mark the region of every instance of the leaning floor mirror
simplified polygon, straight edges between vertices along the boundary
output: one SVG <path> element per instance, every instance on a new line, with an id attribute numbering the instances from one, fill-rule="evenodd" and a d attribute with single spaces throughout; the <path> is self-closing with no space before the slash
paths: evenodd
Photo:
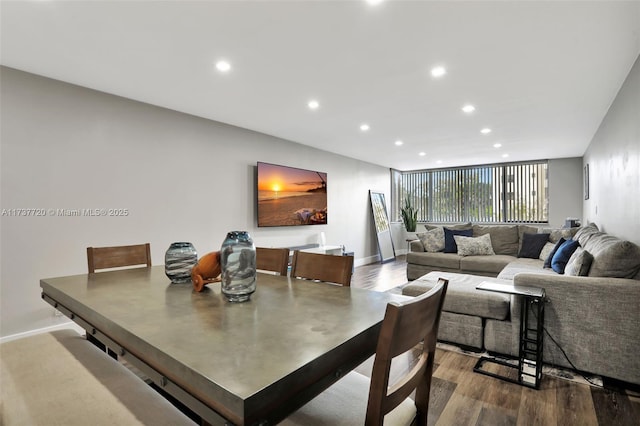
<path id="1" fill-rule="evenodd" d="M 373 218 L 378 245 L 379 249 L 380 259 L 382 263 L 396 259 L 395 258 L 395 252 L 391 233 L 390 224 L 388 219 L 384 193 L 369 190 Z"/>

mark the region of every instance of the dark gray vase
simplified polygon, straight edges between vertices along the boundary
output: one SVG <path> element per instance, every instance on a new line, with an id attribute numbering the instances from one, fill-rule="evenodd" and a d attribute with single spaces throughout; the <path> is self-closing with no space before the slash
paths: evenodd
<path id="1" fill-rule="evenodd" d="M 197 254 L 196 250 L 192 244 L 188 242 L 173 242 L 165 253 L 165 273 L 172 283 L 185 283 L 191 281 L 191 272 L 197 261 Z"/>

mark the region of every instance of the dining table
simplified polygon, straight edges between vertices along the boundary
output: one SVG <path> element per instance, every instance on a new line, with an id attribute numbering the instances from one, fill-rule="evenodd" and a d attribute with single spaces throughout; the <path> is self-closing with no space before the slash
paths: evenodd
<path id="1" fill-rule="evenodd" d="M 258 272 L 256 290 L 248 301 L 241 303 L 229 302 L 222 293 L 219 284 L 210 284 L 201 292 L 194 291 L 191 283 L 178 284 L 170 282 L 162 265 L 42 279 L 40 283 L 43 299 L 85 329 L 87 334 L 100 341 L 117 354 L 118 359 L 140 370 L 145 380 L 150 380 L 209 424 L 261 425 L 276 424 L 323 391 L 375 353 L 379 332 L 388 302 L 406 300 L 405 296 Z"/>

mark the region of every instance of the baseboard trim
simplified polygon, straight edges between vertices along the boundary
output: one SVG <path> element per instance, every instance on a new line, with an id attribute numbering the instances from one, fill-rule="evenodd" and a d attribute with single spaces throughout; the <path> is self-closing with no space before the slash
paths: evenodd
<path id="1" fill-rule="evenodd" d="M 81 335 L 86 331 L 73 322 L 69 321 L 61 324 L 28 331 L 7 336 L 0 338 L 0 344 L 11 341 L 43 333 L 64 329 L 72 329 L 78 331 Z"/>
<path id="2" fill-rule="evenodd" d="M 374 255 L 376 256 L 372 256 L 356 259 L 354 262 L 354 267 L 371 264 L 371 263 L 375 263 L 380 261 L 380 256 L 378 255 Z"/>

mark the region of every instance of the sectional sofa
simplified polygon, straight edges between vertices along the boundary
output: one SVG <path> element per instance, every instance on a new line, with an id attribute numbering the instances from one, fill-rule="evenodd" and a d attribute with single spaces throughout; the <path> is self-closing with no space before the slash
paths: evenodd
<path id="1" fill-rule="evenodd" d="M 418 235 L 423 239 L 411 242 L 411 250 L 407 255 L 407 273 L 410 283 L 403 288 L 403 294 L 414 296 L 427 292 L 441 276 L 450 280 L 440 325 L 439 339 L 466 347 L 517 357 L 519 339 L 520 297 L 475 289 L 483 281 L 544 288 L 546 293 L 544 350 L 543 357 L 545 363 L 567 367 L 640 385 L 640 359 L 637 355 L 640 340 L 640 246 L 602 232 L 593 224 L 581 228 L 553 229 L 528 225 L 484 225 L 458 224 L 440 227 L 449 239 L 461 243 L 454 252 L 434 251 L 442 245 L 438 226 L 427 226 L 427 232 Z M 559 257 L 552 252 L 567 240 L 577 249 L 555 270 L 548 263 Z"/>

